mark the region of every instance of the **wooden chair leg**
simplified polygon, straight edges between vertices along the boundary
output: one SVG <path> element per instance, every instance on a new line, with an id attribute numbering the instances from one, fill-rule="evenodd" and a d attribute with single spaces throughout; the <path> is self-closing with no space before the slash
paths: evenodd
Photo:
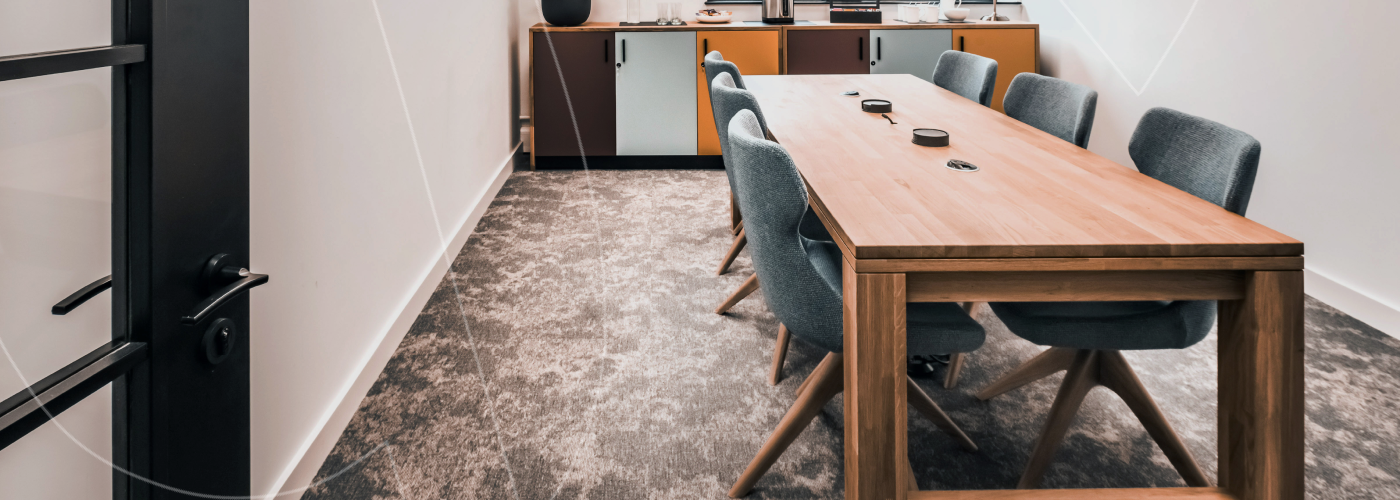
<path id="1" fill-rule="evenodd" d="M 790 333 L 785 325 L 780 324 L 777 340 L 773 354 L 770 378 L 770 385 L 777 385 L 780 381 L 782 369 L 789 346 Z"/>
<path id="2" fill-rule="evenodd" d="M 978 447 L 936 403 L 910 378 L 906 377 L 907 397 L 908 402 L 920 413 L 931 420 L 935 425 L 958 441 L 962 447 L 969 451 L 977 451 Z"/>
<path id="3" fill-rule="evenodd" d="M 1076 350 L 1064 348 L 1050 348 L 1000 378 L 976 394 L 977 398 L 984 401 L 996 396 L 1069 368 L 1076 356 Z"/>
<path id="4" fill-rule="evenodd" d="M 836 357 L 833 362 L 824 364 L 823 368 L 813 374 L 815 378 L 810 389 L 802 394 L 790 409 L 773 433 L 728 493 L 731 498 L 738 498 L 747 495 L 755 484 L 771 467 L 786 449 L 810 423 L 811 421 L 834 396 L 842 391 L 844 374 L 840 354 L 828 353 L 827 358 Z"/>
<path id="5" fill-rule="evenodd" d="M 906 458 L 906 463 L 908 482 L 909 483 L 908 487 L 910 491 L 918 491 L 919 487 L 916 479 L 914 474 L 914 470 L 912 466 L 912 462 Z"/>
<path id="6" fill-rule="evenodd" d="M 1211 482 L 1153 400 L 1120 351 L 1100 351 L 1099 358 L 1100 371 L 1099 376 L 1099 383 L 1113 391 L 1126 403 L 1189 486 L 1194 487 L 1210 487 Z"/>
<path id="7" fill-rule="evenodd" d="M 808 377 L 804 379 L 803 383 L 799 386 L 795 392 L 796 395 L 800 396 L 806 388 L 808 388 L 813 381 L 817 378 L 817 374 L 822 372 L 827 365 L 832 362 L 832 357 L 828 356 L 823 358 L 819 364 Z"/>
<path id="8" fill-rule="evenodd" d="M 742 218 L 737 201 L 737 197 L 731 193 L 730 214 L 731 212 L 731 226 L 733 234 L 737 234 L 742 226 Z"/>
<path id="9" fill-rule="evenodd" d="M 955 387 L 958 381 L 962 369 L 966 360 L 967 353 L 952 353 L 947 371 L 945 375 L 944 386 L 945 389 L 951 389 Z"/>
<path id="10" fill-rule="evenodd" d="M 741 286 L 732 293 L 715 311 L 716 314 L 724 314 L 737 303 L 751 294 L 760 287 L 756 273 L 741 284 Z"/>
<path id="11" fill-rule="evenodd" d="M 1018 489 L 1032 489 L 1038 486 L 1056 451 L 1086 395 L 1096 384 L 1098 369 L 1098 352 L 1090 350 L 1080 350 L 1075 352 L 1075 357 L 1067 372 L 1052 406 L 1044 428 L 1037 441 L 1029 462 L 1018 484 Z"/>
<path id="12" fill-rule="evenodd" d="M 744 225 L 742 219 L 736 223 L 732 229 L 732 234 L 737 235 L 743 229 Z"/>
<path id="13" fill-rule="evenodd" d="M 717 271 L 717 275 L 722 275 L 726 272 L 728 267 L 732 264 L 737 257 L 739 253 L 746 244 L 745 232 L 741 227 L 733 242 L 730 249 L 721 263 Z"/>

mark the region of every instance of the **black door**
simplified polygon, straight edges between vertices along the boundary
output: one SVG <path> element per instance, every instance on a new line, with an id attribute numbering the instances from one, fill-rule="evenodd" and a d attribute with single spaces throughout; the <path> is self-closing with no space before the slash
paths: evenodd
<path id="1" fill-rule="evenodd" d="M 113 383 L 114 495 L 116 499 L 175 499 L 200 495 L 245 496 L 250 494 L 249 373 L 249 307 L 246 291 L 268 281 L 267 276 L 249 272 L 249 197 L 248 0 L 112 0 L 113 42 L 108 46 L 0 58 L 0 81 L 108 66 L 112 67 L 112 274 L 55 304 L 53 314 L 64 314 L 110 286 L 112 293 L 112 341 L 0 404 L 0 447 L 6 446 L 108 383 Z"/>

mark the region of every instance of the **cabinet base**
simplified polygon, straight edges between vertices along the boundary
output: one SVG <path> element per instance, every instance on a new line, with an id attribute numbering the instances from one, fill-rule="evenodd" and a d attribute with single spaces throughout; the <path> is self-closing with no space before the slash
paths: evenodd
<path id="1" fill-rule="evenodd" d="M 723 169 L 722 157 L 717 155 L 688 155 L 686 156 L 592 156 L 586 157 L 588 168 L 617 170 L 624 169 Z M 584 163 L 579 156 L 535 156 L 535 169 L 540 170 L 584 169 Z"/>

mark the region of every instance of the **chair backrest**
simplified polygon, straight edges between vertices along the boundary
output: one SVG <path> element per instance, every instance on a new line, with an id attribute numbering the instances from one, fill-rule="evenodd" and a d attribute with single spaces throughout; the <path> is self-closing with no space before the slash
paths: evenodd
<path id="1" fill-rule="evenodd" d="M 703 64 L 706 72 L 706 82 L 712 82 L 715 77 L 722 73 L 728 73 L 733 78 L 737 88 L 746 89 L 740 72 L 735 64 L 724 60 L 720 52 L 716 51 L 711 51 L 705 56 Z"/>
<path id="2" fill-rule="evenodd" d="M 1256 176 L 1261 150 L 1260 142 L 1248 134 L 1213 121 L 1165 108 L 1150 109 L 1141 120 L 1130 140 L 1129 153 L 1139 171 L 1240 215 L 1245 215 Z"/>
<path id="3" fill-rule="evenodd" d="M 998 63 L 992 59 L 964 52 L 948 50 L 944 52 L 939 58 L 933 74 L 933 83 L 945 89 L 986 106 L 990 107 L 997 74 Z"/>
<path id="4" fill-rule="evenodd" d="M 1003 103 L 1005 113 L 1015 119 L 1083 148 L 1087 148 L 1096 110 L 1097 92 L 1086 86 L 1032 73 L 1021 73 L 1014 78 L 1006 91 Z"/>
<path id="5" fill-rule="evenodd" d="M 822 245 L 799 235 L 799 226 L 807 210 L 808 198 L 804 183 L 786 150 L 776 143 L 767 140 L 756 115 L 748 110 L 740 110 L 727 126 L 737 198 L 745 220 L 745 231 L 754 266 L 769 308 L 792 333 L 805 341 L 835 352 L 841 351 L 843 325 L 840 274 L 825 279 L 808 254 Z"/>
<path id="6" fill-rule="evenodd" d="M 721 148 L 722 160 L 733 191 L 734 185 L 731 163 L 730 148 L 728 138 L 728 126 L 733 117 L 741 111 L 747 110 L 755 114 L 760 125 L 762 131 L 766 132 L 767 128 L 756 98 L 753 94 L 744 89 L 736 88 L 736 83 L 728 73 L 720 72 L 711 84 L 711 102 Z"/>

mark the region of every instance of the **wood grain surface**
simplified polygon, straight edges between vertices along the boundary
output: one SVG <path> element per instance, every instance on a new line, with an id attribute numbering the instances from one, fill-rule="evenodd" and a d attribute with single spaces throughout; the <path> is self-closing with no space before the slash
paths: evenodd
<path id="1" fill-rule="evenodd" d="M 1299 241 L 937 87 L 912 75 L 788 75 L 746 77 L 746 83 L 758 98 L 774 137 L 788 150 L 808 184 L 814 205 L 850 259 L 1119 257 L 1299 256 L 1304 248 Z M 952 146 L 928 149 L 910 142 L 913 127 L 941 128 L 951 134 Z M 867 97 L 893 100 L 895 126 L 879 116 L 860 111 L 859 100 Z M 957 172 L 943 166 L 954 157 L 982 167 L 978 172 Z M 848 90 L 860 91 L 860 98 L 839 95 Z"/>

